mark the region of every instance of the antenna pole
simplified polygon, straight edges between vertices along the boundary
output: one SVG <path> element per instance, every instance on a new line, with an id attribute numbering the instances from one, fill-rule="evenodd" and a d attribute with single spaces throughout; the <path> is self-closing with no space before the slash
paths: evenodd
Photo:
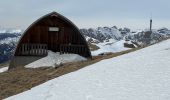
<path id="1" fill-rule="evenodd" d="M 152 14 L 151 12 L 150 24 L 150 32 L 152 32 Z"/>

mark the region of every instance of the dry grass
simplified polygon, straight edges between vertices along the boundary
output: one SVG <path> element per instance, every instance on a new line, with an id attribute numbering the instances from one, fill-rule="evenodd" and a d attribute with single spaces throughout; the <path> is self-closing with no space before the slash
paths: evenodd
<path id="1" fill-rule="evenodd" d="M 9 62 L 5 62 L 0 64 L 0 68 L 4 67 L 9 66 Z"/>
<path id="2" fill-rule="evenodd" d="M 1 99 L 17 94 L 30 89 L 33 87 L 43 83 L 54 78 L 58 77 L 63 75 L 80 69 L 84 67 L 92 64 L 104 59 L 106 59 L 118 56 L 134 51 L 139 49 L 139 48 L 137 49 L 132 49 L 127 51 L 116 53 L 110 53 L 106 55 L 93 57 L 92 60 L 89 60 L 81 62 L 68 63 L 63 65 L 60 67 L 56 69 L 54 68 L 42 68 L 32 69 L 20 68 L 11 70 L 7 72 L 1 73 L 0 74 L 0 99 Z"/>
<path id="3" fill-rule="evenodd" d="M 91 43 L 88 43 L 89 46 L 91 51 L 97 50 L 100 49 L 98 46 Z"/>

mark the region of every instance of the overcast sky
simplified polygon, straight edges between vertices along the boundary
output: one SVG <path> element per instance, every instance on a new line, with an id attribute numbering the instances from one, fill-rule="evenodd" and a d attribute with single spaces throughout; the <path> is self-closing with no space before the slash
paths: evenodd
<path id="1" fill-rule="evenodd" d="M 94 28 L 98 26 L 113 26 L 115 25 L 119 27 L 128 27 L 134 29 L 144 29 L 149 27 L 149 20 L 152 12 L 153 22 L 153 26 L 154 28 L 158 28 L 165 27 L 170 28 L 170 11 L 169 13 L 170 7 L 170 0 L 0 0 L 0 25 L 1 27 L 10 28 L 17 28 L 24 29 L 26 28 L 37 19 L 40 17 L 53 11 L 55 11 L 63 15 L 68 18 L 80 28 L 87 28 L 92 27 Z"/>

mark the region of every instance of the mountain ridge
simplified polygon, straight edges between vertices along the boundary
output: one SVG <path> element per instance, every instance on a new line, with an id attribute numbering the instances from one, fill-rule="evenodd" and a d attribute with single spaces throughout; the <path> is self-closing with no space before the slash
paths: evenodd
<path id="1" fill-rule="evenodd" d="M 117 42 L 121 41 L 121 43 L 120 45 L 123 45 L 123 43 L 127 43 L 136 44 L 139 46 L 146 46 L 160 41 L 166 39 L 164 38 L 170 37 L 170 30 L 166 28 L 161 28 L 157 30 L 153 30 L 152 34 L 149 35 L 149 37 L 145 34 L 149 31 L 148 30 L 134 31 L 132 31 L 128 28 L 117 28 L 116 26 L 110 27 L 106 27 L 91 28 L 85 29 L 86 28 L 80 29 L 81 33 L 85 36 L 86 40 L 89 44 L 90 48 L 92 48 L 91 50 L 93 49 L 92 46 L 93 44 L 93 47 L 98 48 L 93 50 L 95 50 L 100 49 L 101 43 L 103 47 L 104 48 L 110 46 L 109 49 L 113 48 L 115 42 Z M 7 61 L 11 59 L 15 48 L 19 39 L 23 33 L 23 31 L 19 29 L 0 29 L 0 63 Z M 122 42 L 123 39 L 124 42 Z M 117 48 L 116 46 L 115 48 Z"/>

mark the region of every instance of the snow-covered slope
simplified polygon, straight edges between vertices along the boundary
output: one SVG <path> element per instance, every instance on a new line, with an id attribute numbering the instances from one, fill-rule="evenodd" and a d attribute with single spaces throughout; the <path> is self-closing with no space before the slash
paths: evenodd
<path id="1" fill-rule="evenodd" d="M 23 93 L 7 98 L 6 100 L 48 100 L 105 100 L 170 100 L 170 39 L 160 43 L 131 53 L 114 58 L 103 60 L 80 70 L 60 77 L 49 81 L 31 89 Z"/>
<path id="2" fill-rule="evenodd" d="M 32 68 L 47 67 L 55 67 L 61 64 L 70 62 L 83 61 L 87 59 L 76 54 L 64 54 L 60 55 L 60 53 L 55 53 L 51 51 L 48 51 L 48 56 L 45 57 L 29 64 L 24 67 L 28 68 Z"/>
<path id="3" fill-rule="evenodd" d="M 129 49 L 131 48 L 128 48 L 124 47 L 124 43 L 127 41 L 124 40 L 116 41 L 112 39 L 110 39 L 106 42 L 96 44 L 99 48 L 100 49 L 91 52 L 93 56 L 99 55 L 100 54 L 112 52 L 113 53 L 124 51 Z"/>

